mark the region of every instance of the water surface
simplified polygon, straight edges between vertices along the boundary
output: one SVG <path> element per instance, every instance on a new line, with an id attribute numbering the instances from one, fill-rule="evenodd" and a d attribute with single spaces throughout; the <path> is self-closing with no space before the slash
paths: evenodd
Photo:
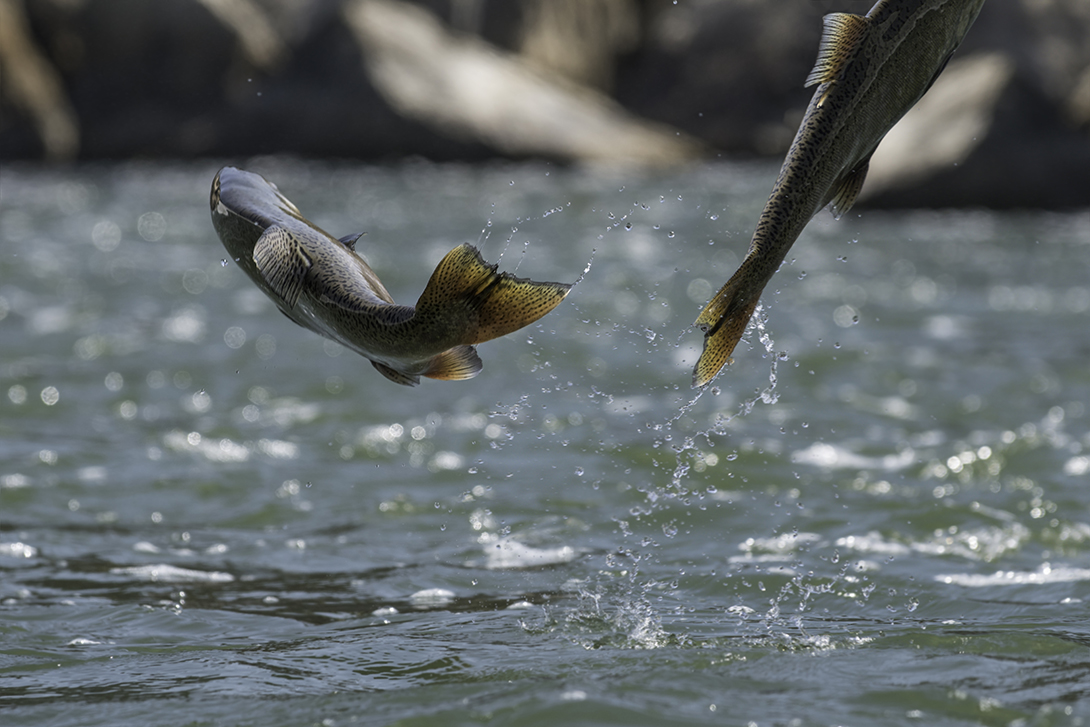
<path id="1" fill-rule="evenodd" d="M 413 303 L 442 254 L 466 240 L 518 275 L 571 282 L 592 265 L 565 303 L 536 325 L 478 349 L 486 367 L 476 380 L 397 387 L 360 357 L 290 323 L 226 257 L 210 225 L 207 195 L 217 164 L 124 164 L 55 169 L 6 165 L 0 184 L 0 702 L 4 725 L 298 724 L 875 725 L 1080 725 L 1090 718 L 1090 215 L 972 210 L 855 213 L 845 219 L 815 218 L 766 292 L 763 310 L 728 370 L 703 394 L 688 387 L 701 336 L 689 325 L 740 260 L 776 167 L 724 164 L 659 175 L 565 169 L 545 165 L 373 167 L 258 158 L 242 165 L 266 174 L 316 223 L 338 235 L 366 231 L 358 246 L 398 301 Z"/>

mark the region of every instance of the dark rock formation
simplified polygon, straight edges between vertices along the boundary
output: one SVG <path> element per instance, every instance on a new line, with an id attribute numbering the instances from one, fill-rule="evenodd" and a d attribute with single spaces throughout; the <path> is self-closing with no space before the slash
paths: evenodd
<path id="1" fill-rule="evenodd" d="M 1038 87 L 1021 75 L 1010 56 L 997 52 L 970 54 L 952 62 L 925 97 L 890 131 L 873 157 L 860 204 L 881 207 L 972 206 L 987 200 L 988 206 L 1058 208 L 1090 205 L 1090 142 L 1068 125 Z"/>
<path id="2" fill-rule="evenodd" d="M 418 154 L 438 160 L 536 156 L 562 161 L 622 162 L 661 165 L 713 154 L 779 157 L 785 152 L 812 92 L 802 84 L 814 60 L 824 12 L 866 10 L 870 3 L 843 0 L 726 0 L 482 0 L 0 0 L 0 158 L 240 157 L 273 153 L 383 160 Z M 1085 0 L 1006 0 L 987 4 L 940 86 L 947 101 L 925 99 L 876 159 L 866 192 L 871 204 L 975 204 L 999 206 L 1090 205 L 1082 162 L 1090 150 L 1090 3 Z M 951 155 L 891 154 L 918 139 L 952 139 L 969 118 L 983 131 Z M 959 65 L 988 52 L 991 72 L 952 73 Z M 1022 190 L 1009 176 L 1015 168 L 1026 182 Z"/>

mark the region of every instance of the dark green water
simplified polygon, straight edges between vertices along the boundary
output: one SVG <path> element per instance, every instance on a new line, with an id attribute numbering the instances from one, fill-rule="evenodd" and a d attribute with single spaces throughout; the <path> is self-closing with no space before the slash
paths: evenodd
<path id="1" fill-rule="evenodd" d="M 766 292 L 762 321 L 713 388 L 698 397 L 687 385 L 701 338 L 689 324 L 739 262 L 776 168 L 721 165 L 661 177 L 531 166 L 363 168 L 260 159 L 242 165 L 264 173 L 315 222 L 338 235 L 366 230 L 359 247 L 399 302 L 413 302 L 442 254 L 463 241 L 478 241 L 486 258 L 534 279 L 573 280 L 594 263 L 566 302 L 535 326 L 479 348 L 486 370 L 475 380 L 396 387 L 360 358 L 288 322 L 226 258 L 209 222 L 208 188 L 218 165 L 135 164 L 55 170 L 6 165 L 0 174 L 0 720 L 6 725 L 1081 725 L 1090 713 L 1090 213 L 882 212 L 814 220 Z"/>

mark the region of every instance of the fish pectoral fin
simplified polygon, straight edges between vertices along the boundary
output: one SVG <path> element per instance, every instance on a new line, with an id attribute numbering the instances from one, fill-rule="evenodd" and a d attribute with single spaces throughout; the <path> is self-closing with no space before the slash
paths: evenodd
<path id="1" fill-rule="evenodd" d="M 482 370 L 483 364 L 474 347 L 469 345 L 460 345 L 447 350 L 433 357 L 430 366 L 422 375 L 430 378 L 442 380 L 461 380 L 473 378 Z"/>
<path id="2" fill-rule="evenodd" d="M 823 16 L 823 32 L 815 65 L 806 79 L 804 87 L 832 81 L 846 64 L 859 40 L 869 27 L 869 23 L 866 17 L 848 13 L 831 13 Z"/>
<path id="3" fill-rule="evenodd" d="M 512 332 L 532 323 L 550 312 L 566 297 L 572 286 L 564 283 L 533 281 L 497 271 L 497 266 L 485 262 L 475 247 L 464 243 L 447 254 L 434 271 L 416 306 L 416 315 L 423 319 L 450 320 L 453 325 L 464 325 L 468 328 L 458 340 L 467 344 L 481 343 Z"/>
<path id="4" fill-rule="evenodd" d="M 869 168 L 870 156 L 842 177 L 835 188 L 832 198 L 829 204 L 832 213 L 836 219 L 847 213 L 854 204 L 861 190 Z"/>
<path id="5" fill-rule="evenodd" d="M 366 232 L 360 232 L 362 233 L 350 234 L 340 237 L 338 241 L 345 245 L 350 250 L 354 252 L 356 244 L 360 238 L 366 234 Z"/>
<path id="6" fill-rule="evenodd" d="M 278 226 L 272 226 L 265 230 L 255 245 L 253 255 L 255 264 L 268 284 L 286 303 L 290 308 L 294 308 L 302 291 L 306 276 L 312 264 L 310 257 L 294 237 L 286 230 Z"/>
<path id="7" fill-rule="evenodd" d="M 392 381 L 399 384 L 409 386 L 415 386 L 419 384 L 420 380 L 419 376 L 405 374 L 385 364 L 371 360 L 373 367 L 387 378 Z"/>
<path id="8" fill-rule="evenodd" d="M 731 354 L 742 336 L 759 300 L 759 294 L 745 294 L 742 281 L 747 277 L 746 262 L 740 268 L 707 305 L 694 324 L 705 332 L 703 349 L 694 368 L 692 384 L 693 388 L 701 388 L 711 382 L 725 365 L 731 362 Z"/>

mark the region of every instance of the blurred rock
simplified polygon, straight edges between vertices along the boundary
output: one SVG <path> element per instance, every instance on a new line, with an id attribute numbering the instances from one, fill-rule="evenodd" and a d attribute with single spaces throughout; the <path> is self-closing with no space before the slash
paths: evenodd
<path id="1" fill-rule="evenodd" d="M 1038 88 L 1019 75 L 1016 64 L 1006 53 L 975 53 L 952 61 L 922 100 L 890 131 L 873 156 L 860 204 L 882 207 L 972 206 L 985 199 L 990 207 L 1075 207 L 1090 204 L 1090 144 L 1064 122 L 1055 106 L 1050 104 Z"/>
<path id="2" fill-rule="evenodd" d="M 621 103 L 643 115 L 675 126 L 730 154 L 782 156 L 787 150 L 814 90 L 802 86 L 815 61 L 822 28 L 822 16 L 830 3 L 789 1 L 777 2 L 773 11 L 766 0 L 732 0 L 724 2 L 692 0 L 674 5 L 668 0 L 652 3 L 641 49 L 626 58 L 618 71 L 617 95 Z"/>
<path id="3" fill-rule="evenodd" d="M 773 9 L 763 0 L 535 0 L 0 0 L 0 12 L 17 20 L 0 22 L 0 158 L 81 158 L 239 156 L 276 153 L 381 160 L 416 154 L 439 160 L 539 156 L 561 161 L 614 160 L 659 164 L 686 161 L 701 144 L 732 156 L 783 156 L 813 91 L 802 84 L 815 59 L 824 12 L 868 10 L 870 0 L 779 0 Z M 895 148 L 898 136 L 962 141 L 956 167 L 924 154 L 874 164 L 866 193 L 872 204 L 959 204 L 1049 206 L 1090 204 L 1071 169 L 1090 149 L 1090 0 L 1006 0 L 988 2 L 952 65 L 983 53 L 1002 52 L 1003 64 L 945 79 L 947 100 L 910 120 L 886 142 Z M 1018 179 L 1001 180 L 1014 164 L 1035 189 L 1019 191 Z M 982 124 L 986 138 L 964 141 L 969 119 Z"/>
<path id="4" fill-rule="evenodd" d="M 658 165 L 674 163 L 695 157 L 699 146 L 674 132 L 634 118 L 605 96 L 561 78 L 548 80 L 517 57 L 502 53 L 478 39 L 449 33 L 434 15 L 421 8 L 393 0 L 351 0 L 343 7 L 350 27 L 359 40 L 370 79 L 389 104 L 403 116 L 446 132 L 451 137 L 483 142 L 503 155 L 519 157 L 534 155 L 587 162 L 623 162 Z"/>
<path id="5" fill-rule="evenodd" d="M 18 0 L 0 0 L 0 134 L 10 135 L 27 148 L 36 148 L 37 154 L 48 160 L 61 161 L 75 158 L 79 148 L 79 133 L 78 122 L 56 68 L 39 50 L 32 39 L 22 5 Z"/>
<path id="6" fill-rule="evenodd" d="M 617 59 L 637 49 L 640 38 L 640 9 L 637 0 L 535 0 L 522 3 L 525 15 L 522 20 L 517 51 L 523 60 L 546 75 L 557 73 L 571 80 L 602 91 L 611 91 L 614 83 Z"/>

